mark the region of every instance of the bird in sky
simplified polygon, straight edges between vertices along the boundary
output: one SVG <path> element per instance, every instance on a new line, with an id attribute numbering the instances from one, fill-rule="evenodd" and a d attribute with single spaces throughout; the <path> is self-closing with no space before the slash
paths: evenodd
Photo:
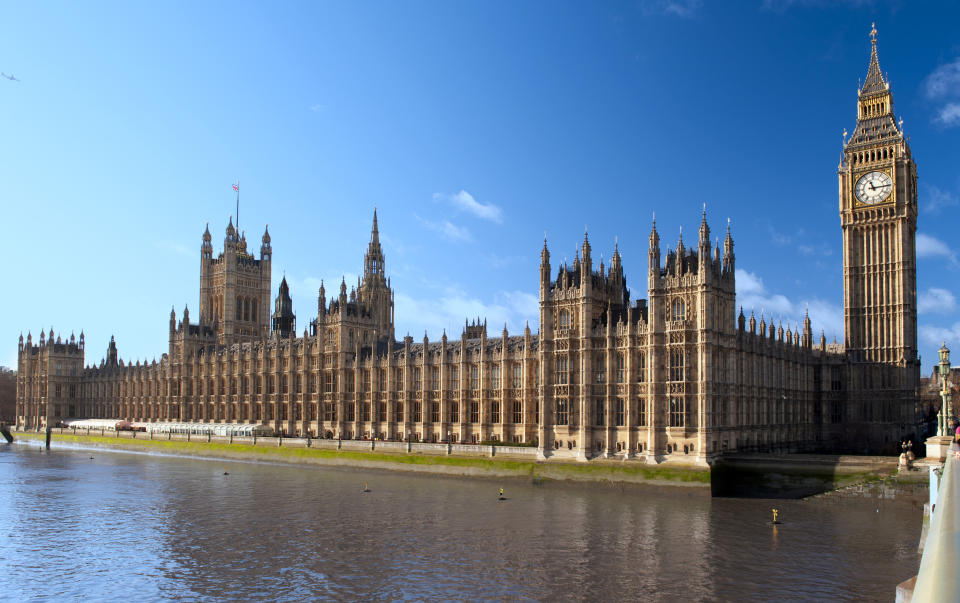
<path id="1" fill-rule="evenodd" d="M 5 73 L 0 72 L 0 76 L 1 76 L 11 81 L 18 81 L 16 82 L 22 81 L 13 75 L 8 75 Z"/>

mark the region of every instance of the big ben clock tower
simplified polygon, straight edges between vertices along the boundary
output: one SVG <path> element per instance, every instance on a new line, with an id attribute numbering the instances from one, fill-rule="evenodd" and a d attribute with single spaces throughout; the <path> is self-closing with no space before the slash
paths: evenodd
<path id="1" fill-rule="evenodd" d="M 866 79 L 858 94 L 857 125 L 851 137 L 845 141 L 844 157 L 839 169 L 839 206 L 843 235 L 844 303 L 846 349 L 851 368 L 849 383 L 852 405 L 848 419 L 871 425 L 872 439 L 899 438 L 896 427 L 909 430 L 913 423 L 913 405 L 920 369 L 917 355 L 915 238 L 917 223 L 916 166 L 900 123 L 895 120 L 890 86 L 880 70 L 877 51 L 877 30 L 871 30 L 871 55 Z"/>

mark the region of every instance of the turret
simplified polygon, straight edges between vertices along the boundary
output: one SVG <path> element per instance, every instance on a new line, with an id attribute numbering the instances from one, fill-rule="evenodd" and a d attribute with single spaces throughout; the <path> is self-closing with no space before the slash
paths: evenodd
<path id="1" fill-rule="evenodd" d="M 231 214 L 225 235 L 224 246 L 225 251 L 233 249 L 238 241 L 237 233 L 232 221 L 232 216 Z"/>
<path id="2" fill-rule="evenodd" d="M 324 284 L 323 280 L 321 280 L 321 285 L 319 289 L 318 296 L 318 318 L 324 317 L 326 313 L 326 296 Z"/>
<path id="3" fill-rule="evenodd" d="M 659 246 L 660 239 L 655 224 L 655 217 L 652 222 L 651 232 L 649 236 L 648 264 L 650 274 L 660 275 L 660 266 L 661 254 Z"/>
<path id="4" fill-rule="evenodd" d="M 705 266 L 710 257 L 710 230 L 706 218 L 706 213 L 705 204 L 704 204 L 701 223 L 699 229 L 699 233 L 698 252 L 700 260 L 699 264 L 701 267 Z"/>
<path id="5" fill-rule="evenodd" d="M 812 345 L 812 334 L 811 321 L 809 317 L 808 310 L 805 310 L 805 315 L 803 323 L 803 331 L 802 342 L 802 346 L 809 349 Z"/>
<path id="6" fill-rule="evenodd" d="M 201 254 L 202 258 L 207 260 L 212 259 L 212 238 L 211 234 L 209 230 L 209 223 L 207 223 L 202 237 Z"/>
<path id="7" fill-rule="evenodd" d="M 271 238 L 268 229 L 268 225 L 265 226 L 265 231 L 262 237 L 261 254 L 261 261 L 270 261 L 272 256 Z"/>
<path id="8" fill-rule="evenodd" d="M 734 263 L 735 259 L 734 254 L 734 243 L 731 235 L 730 220 L 728 219 L 727 224 L 726 235 L 724 243 L 723 263 L 724 271 L 733 273 L 734 269 Z"/>
<path id="9" fill-rule="evenodd" d="M 550 263 L 550 254 L 548 249 L 546 235 L 544 237 L 543 247 L 541 251 L 540 277 L 541 297 L 543 300 L 549 290 L 550 282 L 550 272 L 551 268 Z"/>
<path id="10" fill-rule="evenodd" d="M 581 247 L 582 253 L 581 288 L 582 286 L 584 293 L 589 288 L 592 271 L 591 248 L 588 239 L 587 229 L 585 228 L 584 240 Z"/>

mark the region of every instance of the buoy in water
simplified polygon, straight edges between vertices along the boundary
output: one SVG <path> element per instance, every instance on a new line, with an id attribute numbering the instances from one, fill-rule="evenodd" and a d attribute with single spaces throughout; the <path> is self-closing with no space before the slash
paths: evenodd
<path id="1" fill-rule="evenodd" d="M 778 519 L 779 510 L 775 508 L 774 508 L 772 509 L 771 510 L 773 515 L 773 519 L 771 523 L 773 525 L 780 525 L 781 523 Z"/>
<path id="2" fill-rule="evenodd" d="M 371 491 L 369 488 L 367 483 L 365 481 L 364 483 L 362 491 L 362 492 L 367 493 Z"/>

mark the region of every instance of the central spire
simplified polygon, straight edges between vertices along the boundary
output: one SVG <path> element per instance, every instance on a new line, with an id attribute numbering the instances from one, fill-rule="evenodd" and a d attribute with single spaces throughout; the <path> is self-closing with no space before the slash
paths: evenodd
<path id="1" fill-rule="evenodd" d="M 384 258 L 379 238 L 377 211 L 375 207 L 374 211 L 369 246 L 364 258 L 364 280 L 374 277 L 381 279 L 385 279 L 384 266 Z"/>
<path id="2" fill-rule="evenodd" d="M 885 92 L 889 89 L 889 85 L 885 80 L 880 69 L 877 51 L 877 31 L 874 23 L 870 32 L 871 42 L 871 56 L 867 74 L 863 87 L 860 90 L 860 97 Z"/>

